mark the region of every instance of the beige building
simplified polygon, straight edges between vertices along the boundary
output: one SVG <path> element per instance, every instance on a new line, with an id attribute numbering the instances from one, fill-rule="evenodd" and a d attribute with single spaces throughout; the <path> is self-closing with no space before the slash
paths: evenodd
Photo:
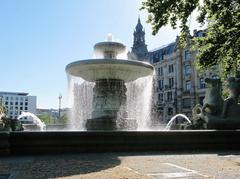
<path id="1" fill-rule="evenodd" d="M 184 49 L 179 47 L 179 38 L 177 37 L 175 41 L 167 45 L 152 50 L 147 52 L 145 41 L 145 33 L 142 32 L 142 28 L 140 20 L 138 20 L 138 23 L 134 32 L 134 41 L 132 51 L 132 55 L 137 57 L 141 56 L 141 60 L 149 61 L 155 68 L 154 86 L 153 101 L 153 117 L 156 122 L 166 122 L 170 120 L 172 116 L 176 114 L 181 113 L 191 117 L 192 112 L 192 108 L 197 104 L 202 104 L 205 94 L 206 87 L 205 84 L 205 80 L 207 77 L 212 78 L 218 78 L 218 73 L 216 68 L 202 74 L 197 71 L 195 63 L 196 61 L 196 51 L 191 51 L 191 39 L 194 37 L 203 37 L 205 34 L 203 30 L 194 30 L 193 36 L 189 36 L 189 42 L 188 47 Z M 144 58 L 142 53 L 137 54 L 139 52 L 144 52 L 145 56 Z"/>
<path id="2" fill-rule="evenodd" d="M 148 58 L 150 62 L 154 65 L 156 73 L 154 87 L 154 109 L 157 110 L 158 115 L 155 120 L 166 122 L 170 120 L 173 115 L 180 113 L 187 115 L 190 118 L 192 113 L 192 108 L 197 104 L 202 104 L 205 94 L 206 87 L 205 84 L 205 78 L 218 78 L 218 73 L 217 68 L 209 70 L 203 74 L 201 74 L 197 71 L 195 61 L 196 63 L 196 51 L 191 51 L 191 41 L 187 48 L 183 49 L 178 45 L 179 38 L 177 37 L 176 41 L 165 46 L 160 48 L 149 51 Z M 204 35 L 204 33 L 202 30 L 196 31 L 195 29 L 194 34 L 195 37 L 200 37 Z"/>

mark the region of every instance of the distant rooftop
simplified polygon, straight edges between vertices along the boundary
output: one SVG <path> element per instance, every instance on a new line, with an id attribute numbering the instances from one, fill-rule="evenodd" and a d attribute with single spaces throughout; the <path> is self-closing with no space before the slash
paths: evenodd
<path id="1" fill-rule="evenodd" d="M 154 63 L 159 62 L 159 61 L 164 59 L 164 56 L 172 54 L 175 52 L 177 43 L 175 42 L 171 42 L 173 43 L 170 43 L 166 45 L 162 46 L 158 48 L 152 49 L 154 50 L 149 51 L 149 56 L 151 63 Z"/>
<path id="2" fill-rule="evenodd" d="M 0 91 L 0 95 L 16 95 L 25 96 L 29 95 L 29 93 L 19 92 L 4 92 Z"/>
<path id="3" fill-rule="evenodd" d="M 159 47 L 155 48 L 151 50 L 149 50 L 149 52 L 153 52 L 164 49 L 174 46 L 175 46 L 176 42 L 175 41 L 168 44 L 164 45 L 163 45 Z"/>

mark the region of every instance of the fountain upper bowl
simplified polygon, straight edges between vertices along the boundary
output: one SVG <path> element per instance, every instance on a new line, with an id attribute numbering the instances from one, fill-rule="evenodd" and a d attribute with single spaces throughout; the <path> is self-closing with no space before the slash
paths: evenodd
<path id="1" fill-rule="evenodd" d="M 135 80 L 142 77 L 152 75 L 154 70 L 154 67 L 150 64 L 146 62 L 137 61 L 133 60 L 117 59 L 89 59 L 87 60 L 82 60 L 76 61 L 71 63 L 66 66 L 66 72 L 71 75 L 80 77 L 87 81 L 94 82 L 101 79 L 117 79 L 122 80 L 126 82 L 134 81 Z"/>
<path id="2" fill-rule="evenodd" d="M 114 42 L 108 41 L 106 42 L 100 42 L 95 44 L 94 48 L 95 52 L 113 51 L 116 51 L 119 55 L 119 53 L 123 53 L 125 51 L 126 47 L 125 45 L 119 42 Z"/>

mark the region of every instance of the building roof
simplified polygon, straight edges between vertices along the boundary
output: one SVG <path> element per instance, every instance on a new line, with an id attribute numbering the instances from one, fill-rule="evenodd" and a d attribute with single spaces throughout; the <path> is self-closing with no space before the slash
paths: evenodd
<path id="1" fill-rule="evenodd" d="M 18 92 L 8 92 L 0 91 L 0 95 L 15 95 L 26 96 L 30 93 Z"/>
<path id="2" fill-rule="evenodd" d="M 173 42 L 164 46 L 162 46 L 158 48 L 152 49 L 154 50 L 149 51 L 149 57 L 150 63 L 155 63 L 161 61 L 159 60 L 163 60 L 164 56 L 167 55 L 173 54 L 175 52 L 177 44 L 176 40 L 175 42 Z"/>
<path id="3" fill-rule="evenodd" d="M 169 54 L 174 52 L 176 46 L 176 42 L 171 42 L 173 43 L 170 43 L 166 45 L 160 46 L 162 47 L 155 48 L 149 51 L 151 53 L 159 51 L 158 52 L 160 51 L 165 52 L 167 53 L 165 54 Z"/>

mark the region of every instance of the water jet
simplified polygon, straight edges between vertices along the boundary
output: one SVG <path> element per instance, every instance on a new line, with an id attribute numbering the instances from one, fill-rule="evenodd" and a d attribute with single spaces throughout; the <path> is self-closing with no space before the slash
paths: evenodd
<path id="1" fill-rule="evenodd" d="M 127 104 L 126 105 L 127 100 L 126 91 L 127 93 L 126 83 L 134 81 L 142 77 L 152 75 L 154 70 L 153 66 L 148 63 L 134 60 L 124 59 L 119 59 L 118 56 L 121 56 L 122 53 L 126 51 L 125 45 L 119 42 L 112 41 L 112 37 L 108 36 L 108 41 L 95 44 L 94 48 L 95 54 L 99 56 L 99 58 L 95 59 L 80 60 L 69 64 L 66 67 L 66 72 L 73 76 L 80 77 L 86 81 L 94 83 L 93 92 L 93 98 L 92 103 L 93 109 L 91 113 L 91 118 L 87 119 L 86 126 L 87 130 L 118 130 L 137 129 L 137 123 L 136 119 L 130 118 L 128 116 L 128 112 L 126 108 Z"/>

